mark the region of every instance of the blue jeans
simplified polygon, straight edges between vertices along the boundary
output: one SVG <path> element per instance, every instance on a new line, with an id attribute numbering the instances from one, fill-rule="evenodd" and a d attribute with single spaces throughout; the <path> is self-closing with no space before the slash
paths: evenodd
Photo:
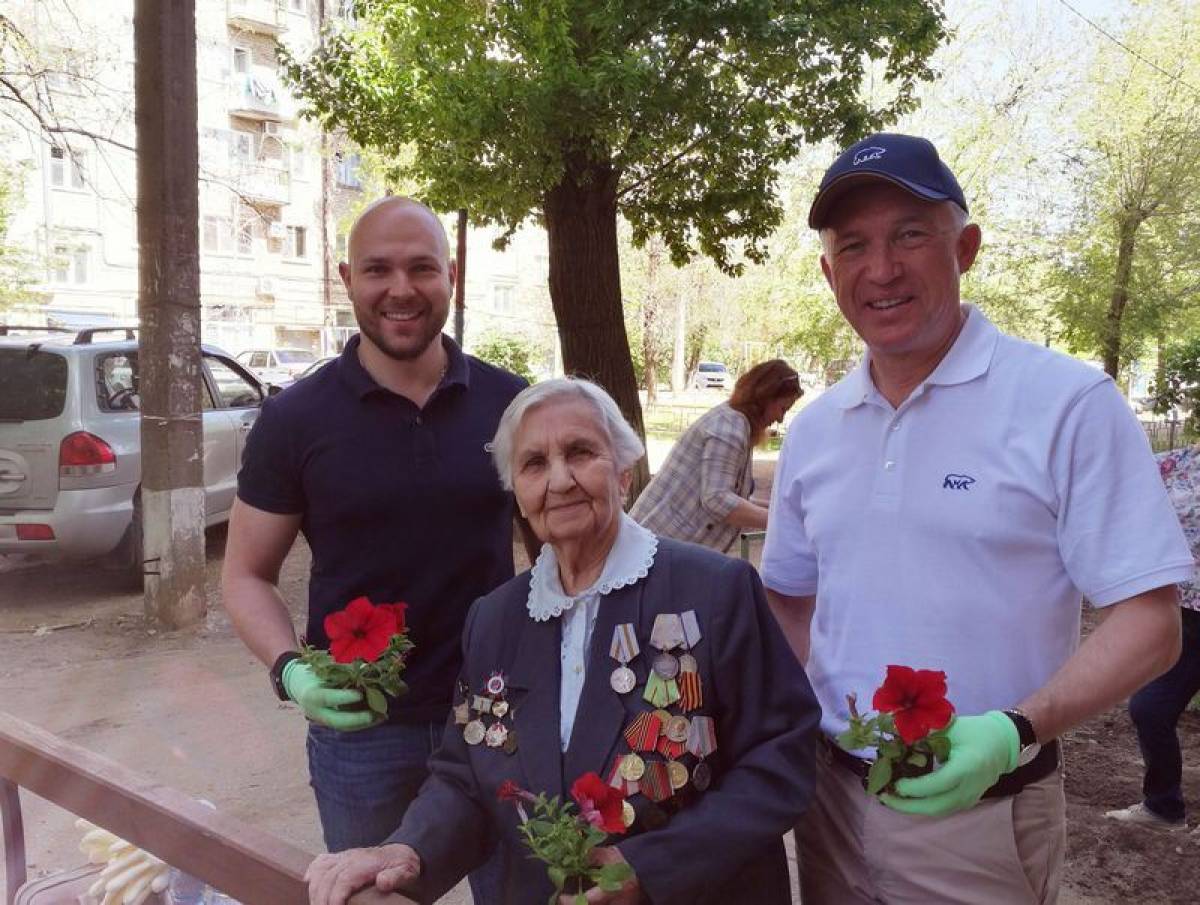
<path id="1" fill-rule="evenodd" d="M 442 739 L 443 722 L 411 724 L 387 723 L 358 732 L 346 733 L 310 723 L 307 748 L 311 788 L 314 792 L 327 851 L 379 845 L 400 826 L 403 816 L 429 774 L 427 761 Z M 501 901 L 502 867 L 500 859 L 495 856 L 468 877 L 475 905 L 492 905 Z"/>
<path id="2" fill-rule="evenodd" d="M 1134 723 L 1145 766 L 1143 793 L 1145 806 L 1160 817 L 1173 822 L 1184 821 L 1185 805 L 1182 793 L 1182 757 L 1176 729 L 1179 718 L 1190 701 L 1200 690 L 1200 611 L 1182 609 L 1182 651 L 1179 659 L 1170 670 L 1135 693 L 1130 701 L 1130 715 Z"/>

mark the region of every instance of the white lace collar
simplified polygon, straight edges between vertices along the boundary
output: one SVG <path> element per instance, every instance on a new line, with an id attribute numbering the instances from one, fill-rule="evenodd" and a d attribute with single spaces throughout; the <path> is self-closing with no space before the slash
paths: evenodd
<path id="1" fill-rule="evenodd" d="M 598 579 L 591 587 L 576 595 L 569 595 L 562 589 L 556 555 L 550 544 L 544 544 L 531 571 L 531 583 L 527 606 L 531 618 L 538 622 L 561 616 L 579 601 L 592 596 L 599 597 L 619 588 L 631 585 L 646 576 L 657 551 L 658 538 L 626 514 L 622 513 L 617 537 Z"/>

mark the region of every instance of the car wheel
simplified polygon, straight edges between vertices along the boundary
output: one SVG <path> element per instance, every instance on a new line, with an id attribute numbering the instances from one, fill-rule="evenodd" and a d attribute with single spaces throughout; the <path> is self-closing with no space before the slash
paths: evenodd
<path id="1" fill-rule="evenodd" d="M 113 564 L 124 576 L 131 589 L 142 590 L 144 580 L 144 558 L 143 519 L 140 492 L 134 495 L 131 522 L 122 540 L 112 554 Z"/>

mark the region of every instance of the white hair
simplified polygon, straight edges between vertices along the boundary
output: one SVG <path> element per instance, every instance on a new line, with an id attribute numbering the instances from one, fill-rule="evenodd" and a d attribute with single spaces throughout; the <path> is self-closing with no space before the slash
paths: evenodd
<path id="1" fill-rule="evenodd" d="M 547 380 L 528 386 L 514 398 L 501 417 L 491 447 L 494 464 L 503 486 L 508 490 L 512 490 L 512 459 L 516 434 L 525 415 L 534 408 L 557 399 L 582 400 L 593 409 L 598 421 L 609 441 L 619 473 L 633 467 L 645 453 L 644 445 L 611 396 L 597 384 L 582 378 L 566 377 Z"/>

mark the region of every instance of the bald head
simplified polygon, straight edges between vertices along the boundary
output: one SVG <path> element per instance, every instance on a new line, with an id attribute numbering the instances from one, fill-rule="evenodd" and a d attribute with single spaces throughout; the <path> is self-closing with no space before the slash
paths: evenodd
<path id="1" fill-rule="evenodd" d="M 415 216 L 427 221 L 436 240 L 439 251 L 445 260 L 449 258 L 449 242 L 443 224 L 433 211 L 421 202 L 402 196 L 385 196 L 373 202 L 365 208 L 356 220 L 349 234 L 347 250 L 348 259 L 353 262 L 360 239 L 364 232 L 388 228 L 388 224 L 396 218 L 409 218 Z"/>

